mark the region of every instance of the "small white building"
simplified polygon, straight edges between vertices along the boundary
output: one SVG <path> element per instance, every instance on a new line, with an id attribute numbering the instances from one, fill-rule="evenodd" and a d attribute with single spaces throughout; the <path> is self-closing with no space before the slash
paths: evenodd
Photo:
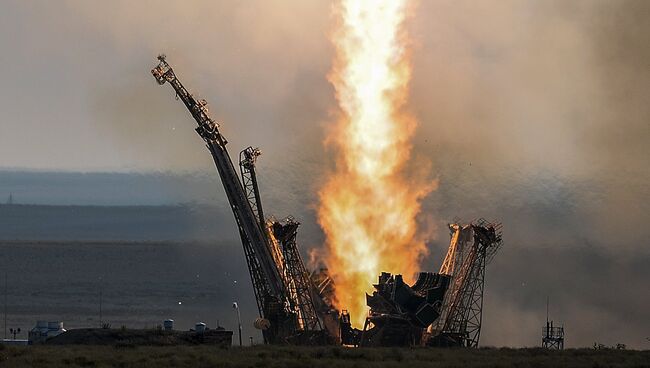
<path id="1" fill-rule="evenodd" d="M 174 320 L 172 319 L 165 319 L 163 323 L 163 327 L 165 331 L 172 331 L 174 326 Z"/>
<path id="2" fill-rule="evenodd" d="M 66 331 L 63 327 L 63 322 L 55 321 L 47 322 L 49 321 L 37 321 L 36 326 L 29 331 L 28 336 L 29 343 L 32 344 L 44 343 L 47 339 L 58 335 Z"/>
<path id="3" fill-rule="evenodd" d="M 196 333 L 203 334 L 206 330 L 206 324 L 202 322 L 199 322 L 195 324 L 195 331 Z"/>

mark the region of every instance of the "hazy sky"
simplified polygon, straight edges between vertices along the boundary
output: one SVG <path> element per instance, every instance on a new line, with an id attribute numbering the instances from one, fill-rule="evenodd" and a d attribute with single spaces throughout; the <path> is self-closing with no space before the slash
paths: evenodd
<path id="1" fill-rule="evenodd" d="M 333 22 L 328 1 L 167 1 L 4 1 L 0 16 L 1 74 L 3 85 L 0 91 L 0 167 L 101 171 L 112 170 L 205 170 L 207 158 L 182 105 L 174 101 L 170 87 L 157 87 L 149 73 L 158 53 L 165 52 L 189 89 L 210 101 L 214 115 L 224 122 L 223 129 L 235 150 L 245 144 L 256 144 L 275 154 L 322 155 L 323 126 L 329 123 L 335 106 L 332 87 L 326 82 L 333 51 L 328 38 Z M 647 3 L 643 1 L 516 1 L 422 1 L 409 23 L 413 44 L 413 80 L 410 106 L 422 124 L 416 142 L 419 153 L 434 157 L 449 156 L 472 160 L 498 160 L 502 166 L 518 166 L 525 170 L 547 169 L 567 174 L 593 175 L 607 168 L 626 166 L 631 174 L 648 157 L 648 48 Z"/>
<path id="2" fill-rule="evenodd" d="M 561 0 L 422 1 L 407 24 L 412 38 L 413 79 L 408 107 L 420 121 L 414 140 L 414 164 L 430 161 L 441 188 L 425 200 L 422 221 L 438 228 L 455 216 L 466 218 L 484 216 L 503 219 L 512 251 L 498 260 L 500 267 L 516 274 L 548 249 L 565 271 L 601 272 L 633 285 L 647 264 L 650 212 L 650 47 L 650 2 L 643 0 Z M 165 53 L 187 88 L 208 101 L 234 154 L 249 144 L 263 148 L 260 170 L 271 184 L 265 195 L 282 208 L 313 209 L 315 190 L 331 162 L 322 142 L 325 128 L 333 122 L 336 106 L 332 89 L 326 79 L 334 52 L 328 38 L 333 22 L 329 1 L 35 1 L 3 0 L 0 23 L 0 168 L 78 171 L 195 172 L 211 173 L 214 168 L 190 117 L 169 86 L 158 87 L 149 72 L 158 53 Z M 650 327 L 650 319 L 622 321 L 625 308 L 650 304 L 648 288 L 620 297 L 629 301 L 626 306 L 595 307 L 592 297 L 601 291 L 597 288 L 565 309 L 567 319 L 596 318 L 606 326 L 624 326 L 638 340 Z M 530 314 L 535 295 L 502 290 L 495 294 L 513 325 L 538 323 Z M 504 338 L 492 329 L 494 343 L 516 344 L 519 334 Z M 443 229 L 436 233 L 436 247 L 443 247 L 447 236 Z M 313 233 L 306 235 L 313 245 L 321 236 L 312 224 Z M 544 283 L 545 291 L 562 285 L 562 280 Z M 644 255 L 645 264 L 632 263 L 634 255 Z M 495 274 L 495 279 L 512 279 L 512 275 Z M 610 280 L 603 288 L 621 287 Z M 199 200 L 212 201 L 211 197 L 196 194 Z M 565 278 L 575 280 L 576 274 L 567 273 Z M 605 270 L 603 258 L 612 260 Z"/>
<path id="3" fill-rule="evenodd" d="M 208 100 L 234 154 L 248 145 L 262 147 L 262 167 L 291 171 L 293 179 L 316 189 L 331 160 L 322 143 L 326 126 L 331 125 L 337 108 L 326 76 L 330 68 L 333 51 L 328 37 L 333 23 L 330 1 L 166 1 L 4 1 L 0 20 L 0 79 L 0 167 L 56 170 L 213 172 L 213 165 L 183 105 L 174 99 L 170 86 L 157 86 L 149 72 L 158 53 L 164 52 L 190 91 Z M 408 25 L 412 40 L 414 70 L 409 108 L 421 122 L 414 140 L 416 163 L 432 161 L 434 174 L 441 182 L 468 181 L 473 175 L 489 186 L 510 179 L 513 187 L 537 177 L 554 178 L 596 191 L 599 207 L 635 226 L 643 224 L 648 212 L 647 189 L 650 178 L 650 109 L 649 2 L 642 0 L 508 1 L 421 1 Z M 594 197 L 584 198 L 592 206 Z"/>

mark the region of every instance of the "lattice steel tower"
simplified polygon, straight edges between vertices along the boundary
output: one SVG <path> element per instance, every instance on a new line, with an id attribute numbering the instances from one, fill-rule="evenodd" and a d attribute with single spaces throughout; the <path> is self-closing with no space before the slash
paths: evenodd
<path id="1" fill-rule="evenodd" d="M 449 346 L 478 347 L 481 327 L 485 272 L 486 265 L 492 258 L 501 245 L 501 223 L 490 223 L 482 218 L 469 224 L 463 225 L 458 223 L 450 224 L 451 240 L 447 254 L 440 270 L 440 274 L 452 276 L 450 286 L 446 293 L 441 310 L 441 315 L 431 329 L 432 337 L 428 345 Z"/>

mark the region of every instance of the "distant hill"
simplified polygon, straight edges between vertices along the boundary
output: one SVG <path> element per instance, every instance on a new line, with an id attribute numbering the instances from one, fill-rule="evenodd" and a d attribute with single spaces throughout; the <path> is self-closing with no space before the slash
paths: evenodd
<path id="1" fill-rule="evenodd" d="M 0 240 L 11 241 L 60 241 L 64 240 L 75 241 L 193 241 L 238 239 L 236 228 L 232 215 L 217 207 L 184 205 L 154 206 L 68 206 L 0 204 Z"/>
<path id="2" fill-rule="evenodd" d="M 124 173 L 31 171 L 0 169 L 0 204 L 4 204 L 0 209 L 0 240 L 63 240 L 86 241 L 181 241 L 227 239 L 239 239 L 233 217 L 217 172 L 155 173 Z M 261 167 L 258 177 L 260 181 L 265 214 L 282 218 L 290 214 L 302 222 L 300 234 L 302 242 L 311 246 L 322 244 L 322 234 L 314 217 L 313 205 L 315 191 L 300 178 L 309 177 L 293 167 L 284 167 L 280 170 Z M 11 201 L 15 207 L 4 207 Z"/>
<path id="3" fill-rule="evenodd" d="M 0 170 L 0 203 L 6 203 L 12 195 L 13 202 L 22 204 L 31 203 L 61 205 L 75 204 L 82 205 L 165 205 L 181 203 L 204 203 L 214 205 L 221 205 L 226 203 L 217 173 L 188 173 L 182 174 L 160 173 L 102 173 L 62 172 L 6 170 Z"/>

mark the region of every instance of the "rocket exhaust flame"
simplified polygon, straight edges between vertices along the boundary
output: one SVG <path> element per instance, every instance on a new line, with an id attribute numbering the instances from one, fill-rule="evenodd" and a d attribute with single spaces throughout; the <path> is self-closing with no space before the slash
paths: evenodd
<path id="1" fill-rule="evenodd" d="M 336 48 L 336 58 L 329 78 L 334 87 L 342 116 L 326 140 L 336 148 L 336 168 L 319 192 L 318 218 L 326 236 L 326 263 L 336 286 L 336 307 L 349 310 L 355 327 L 362 327 L 367 313 L 364 293 L 371 293 L 381 271 L 404 274 L 407 281 L 419 270 L 419 261 L 427 251 L 423 237 L 418 232 L 416 217 L 420 210 L 420 200 L 433 188 L 433 184 L 406 174 L 405 165 L 410 156 L 411 146 L 409 142 L 417 122 L 401 110 L 406 102 L 410 70 L 405 34 L 403 26 L 410 5 L 408 0 L 363 1 L 343 0 L 336 9 L 340 19 L 332 39 Z"/>

